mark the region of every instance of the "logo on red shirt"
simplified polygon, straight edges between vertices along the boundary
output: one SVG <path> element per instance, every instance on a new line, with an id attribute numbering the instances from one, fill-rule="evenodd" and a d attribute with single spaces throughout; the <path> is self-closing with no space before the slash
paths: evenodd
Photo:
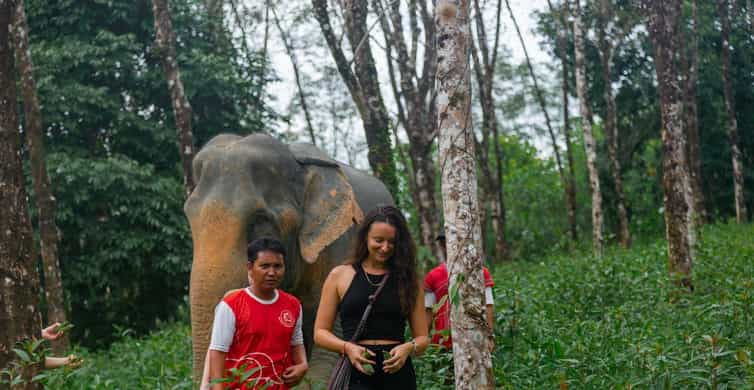
<path id="1" fill-rule="evenodd" d="M 285 309 L 280 312 L 278 319 L 282 325 L 289 328 L 293 327 L 295 323 L 294 318 L 292 312 L 286 309 Z"/>

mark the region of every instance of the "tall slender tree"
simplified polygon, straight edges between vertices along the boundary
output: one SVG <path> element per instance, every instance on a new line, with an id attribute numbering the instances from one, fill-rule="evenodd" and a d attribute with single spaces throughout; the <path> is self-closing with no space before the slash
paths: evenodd
<path id="1" fill-rule="evenodd" d="M 620 31 L 616 28 L 610 28 L 615 26 L 613 6 L 611 0 L 599 0 L 598 33 L 598 44 L 602 68 L 603 94 L 605 106 L 605 130 L 607 138 L 608 153 L 613 181 L 613 187 L 616 197 L 616 206 L 619 224 L 619 235 L 621 245 L 625 248 L 630 246 L 631 238 L 625 198 L 621 163 L 619 153 L 619 136 L 616 122 L 617 110 L 613 93 L 612 70 L 615 48 L 619 47 L 625 35 L 629 32 L 630 28 Z"/>
<path id="2" fill-rule="evenodd" d="M 44 139 L 42 133 L 42 119 L 34 72 L 34 68 L 28 41 L 29 30 L 23 0 L 16 0 L 13 18 L 13 36 L 16 64 L 20 77 L 25 114 L 25 124 L 24 131 L 29 152 L 33 186 L 38 215 L 40 242 L 45 285 L 44 289 L 47 307 L 48 322 L 66 322 L 66 317 L 63 287 L 58 256 L 58 246 L 59 236 L 55 218 L 56 201 L 50 186 L 45 159 Z M 62 353 L 69 347 L 67 334 L 52 346 L 56 353 Z"/>
<path id="3" fill-rule="evenodd" d="M 327 0 L 312 0 L 314 13 L 337 68 L 348 89 L 360 115 L 369 148 L 368 159 L 374 174 L 383 181 L 395 198 L 398 192 L 398 185 L 390 138 L 390 121 L 381 93 L 367 27 L 367 2 L 358 0 L 346 0 L 341 3 L 344 16 L 344 32 L 352 49 L 352 61 L 347 60 L 339 39 L 337 39 L 330 19 Z M 351 69 L 352 62 L 355 67 Z"/>
<path id="4" fill-rule="evenodd" d="M 307 126 L 307 131 L 310 137 L 311 143 L 315 145 L 317 144 L 311 117 L 307 103 L 306 98 L 301 79 L 298 62 L 295 51 L 286 31 L 283 27 L 278 16 L 274 6 L 271 6 L 274 21 L 280 35 L 282 41 L 291 63 L 294 73 L 294 78 L 297 88 L 297 93 Z"/>
<path id="5" fill-rule="evenodd" d="M 409 184 L 413 202 L 416 208 L 422 243 L 425 247 L 430 248 L 437 258 L 443 254 L 435 239 L 441 228 L 437 211 L 438 207 L 435 196 L 436 170 L 432 153 L 432 147 L 437 134 L 436 129 L 434 105 L 434 78 L 437 58 L 434 46 L 428 43 L 435 41 L 434 22 L 426 1 L 409 1 L 407 9 L 410 29 L 407 35 L 404 31 L 403 13 L 400 1 L 392 1 L 385 3 L 381 0 L 375 0 L 374 5 L 385 40 L 385 50 L 387 54 L 387 69 L 391 87 L 394 94 L 398 122 L 405 131 L 408 137 L 407 169 L 410 177 Z M 421 68 L 417 67 L 419 47 L 424 46 Z M 425 34 L 419 36 L 422 29 Z"/>
<path id="6" fill-rule="evenodd" d="M 166 79 L 171 98 L 177 130 L 177 137 L 183 173 L 184 188 L 187 196 L 192 192 L 195 185 L 191 170 L 193 158 L 195 154 L 192 126 L 192 110 L 184 89 L 177 60 L 176 41 L 167 0 L 152 0 L 156 39 L 155 44 Z"/>
<path id="7" fill-rule="evenodd" d="M 15 355 L 12 349 L 17 342 L 37 336 L 42 326 L 38 298 L 39 281 L 35 262 L 32 255 L 32 231 L 28 213 L 27 194 L 24 182 L 20 148 L 18 115 L 16 109 L 17 101 L 11 41 L 12 14 L 14 10 L 14 2 L 10 0 L 0 0 L 0 205 L 0 249 L 0 367 L 7 367 Z M 39 367 L 32 365 L 23 373 L 28 382 L 35 374 Z M 29 383 L 18 388 L 36 389 L 41 386 Z"/>
<path id="8" fill-rule="evenodd" d="M 718 8 L 720 16 L 721 28 L 722 67 L 724 98 L 728 129 L 728 138 L 731 151 L 731 155 L 734 186 L 734 200 L 737 222 L 742 224 L 747 218 L 747 213 L 744 190 L 743 162 L 739 142 L 738 127 L 735 110 L 735 98 L 733 92 L 730 67 L 731 67 L 730 22 L 730 9 L 731 5 L 728 0 L 718 0 Z"/>
<path id="9" fill-rule="evenodd" d="M 563 200 L 566 205 L 566 210 L 568 210 L 568 203 L 569 197 L 568 192 L 569 186 L 567 178 L 563 167 L 560 150 L 547 108 L 543 92 L 539 86 L 538 79 L 535 72 L 516 18 L 514 13 L 511 8 L 509 0 L 505 0 L 506 5 L 515 28 L 520 43 L 523 50 L 530 77 L 532 81 L 534 94 L 540 108 L 545 118 L 546 127 L 551 140 L 552 145 L 558 171 L 560 177 L 563 190 Z"/>
<path id="10" fill-rule="evenodd" d="M 669 272 L 672 280 L 678 285 L 693 292 L 692 274 L 693 250 L 696 239 L 694 227 L 689 219 L 690 197 L 690 181 L 687 162 L 683 112 L 683 89 L 678 77 L 680 54 L 679 34 L 682 0 L 668 0 L 662 1 L 644 0 L 643 5 L 647 12 L 649 33 L 653 46 L 661 113 L 663 154 L 662 158 L 665 226 L 668 245 Z"/>
<path id="11" fill-rule="evenodd" d="M 689 43 L 684 52 L 688 57 L 683 63 L 685 68 L 683 73 L 686 75 L 684 95 L 684 112 L 685 128 L 687 133 L 689 169 L 691 184 L 691 189 L 693 212 L 692 222 L 698 224 L 703 223 L 707 220 L 707 216 L 702 185 L 701 156 L 701 148 L 698 121 L 697 96 L 697 89 L 699 70 L 699 43 L 698 20 L 698 9 L 696 0 L 690 1 L 692 15 L 689 21 Z M 687 41 L 682 39 L 682 43 Z"/>
<path id="12" fill-rule="evenodd" d="M 494 233 L 496 260 L 501 261 L 509 258 L 505 229 L 506 224 L 502 166 L 502 156 L 499 137 L 499 127 L 493 90 L 493 84 L 498 55 L 501 26 L 502 0 L 498 0 L 496 5 L 494 33 L 492 48 L 489 47 L 482 9 L 478 0 L 474 0 L 476 35 L 476 41 L 472 33 L 470 49 L 477 81 L 479 98 L 483 118 L 481 142 L 476 142 L 477 153 L 479 157 L 479 163 L 483 176 L 481 180 L 485 201 L 489 206 L 491 223 Z M 492 150 L 496 168 L 494 174 L 490 168 L 490 151 L 489 140 L 491 135 L 492 141 Z"/>
<path id="13" fill-rule="evenodd" d="M 592 128 L 592 115 L 588 100 L 586 80 L 586 68 L 584 56 L 584 41 L 580 0 L 575 0 L 575 9 L 573 15 L 574 47 L 575 61 L 576 85 L 580 108 L 581 120 L 584 136 L 584 142 L 587 160 L 587 168 L 589 172 L 589 179 L 592 203 L 591 207 L 592 225 L 592 240 L 593 252 L 597 255 L 601 255 L 603 248 L 603 223 L 602 200 L 598 170 L 596 164 L 596 146 Z"/>
<path id="14" fill-rule="evenodd" d="M 438 128 L 440 132 L 440 160 L 442 175 L 443 208 L 445 217 L 448 254 L 446 262 L 449 273 L 451 291 L 457 291 L 457 301 L 451 298 L 451 323 L 454 345 L 455 389 L 494 389 L 494 379 L 491 356 L 493 339 L 491 330 L 485 323 L 483 299 L 483 256 L 481 244 L 481 225 L 478 209 L 475 153 L 470 114 L 471 100 L 469 56 L 469 3 L 465 0 L 442 0 L 437 3 L 435 23 L 438 36 L 443 38 L 437 40 L 438 65 L 436 79 L 438 94 L 437 98 Z"/>
<path id="15" fill-rule="evenodd" d="M 569 0 L 564 0 L 558 15 L 560 25 L 556 46 L 557 54 L 561 62 L 561 89 L 563 124 L 563 133 L 565 140 L 566 152 L 566 156 L 568 163 L 567 198 L 569 229 L 572 241 L 575 243 L 578 238 L 578 232 L 576 218 L 576 185 L 570 119 L 569 107 L 570 87 L 570 81 L 567 50 L 569 38 L 568 37 L 569 26 L 567 21 L 569 10 Z M 548 7 L 553 16 L 556 12 L 550 0 L 547 0 Z"/>

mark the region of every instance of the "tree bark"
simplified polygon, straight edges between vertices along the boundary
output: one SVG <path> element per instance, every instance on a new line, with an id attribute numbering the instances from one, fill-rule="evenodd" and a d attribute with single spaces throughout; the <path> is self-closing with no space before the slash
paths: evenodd
<path id="1" fill-rule="evenodd" d="M 551 123 L 544 96 L 538 84 L 538 80 L 536 76 L 523 38 L 515 16 L 511 8 L 509 0 L 505 0 L 506 6 L 508 10 L 516 31 L 525 56 L 527 67 L 532 81 L 535 96 L 545 118 L 546 125 L 551 141 L 558 171 L 563 189 L 563 200 L 566 205 L 566 210 L 568 210 L 569 198 L 568 192 L 569 186 L 563 167 L 556 136 Z"/>
<path id="2" fill-rule="evenodd" d="M 616 205 L 619 227 L 620 245 L 627 249 L 630 245 L 631 239 L 624 193 L 618 142 L 619 136 L 616 121 L 616 109 L 615 100 L 612 89 L 612 66 L 614 51 L 614 47 L 611 42 L 615 35 L 607 31 L 609 22 L 613 19 L 612 9 L 608 0 L 600 0 L 599 28 L 598 32 L 603 84 L 603 95 L 606 107 L 605 129 L 608 146 L 608 157 L 610 161 L 611 173 L 613 180 L 613 187 L 616 197 Z"/>
<path id="3" fill-rule="evenodd" d="M 567 198 L 567 205 L 569 228 L 572 242 L 575 243 L 578 239 L 578 232 L 576 218 L 576 185 L 574 167 L 569 110 L 569 79 L 567 50 L 568 40 L 567 34 L 568 30 L 567 15 L 569 11 L 569 0 L 564 0 L 562 7 L 559 13 L 559 17 L 562 28 L 558 29 L 558 38 L 557 47 L 558 55 L 561 61 L 562 80 L 561 81 L 561 92 L 563 108 L 563 130 L 566 146 L 566 154 L 568 163 Z M 550 0 L 548 0 L 548 7 L 553 15 L 555 11 Z"/>
<path id="4" fill-rule="evenodd" d="M 690 22 L 691 29 L 690 34 L 690 47 L 685 51 L 689 57 L 684 63 L 687 67 L 684 72 L 687 76 L 684 94 L 684 116 L 687 135 L 689 167 L 692 195 L 693 217 L 692 222 L 698 225 L 707 222 L 707 217 L 702 182 L 700 139 L 698 124 L 697 91 L 699 64 L 699 52 L 698 19 L 697 0 L 691 0 L 692 16 Z"/>
<path id="5" fill-rule="evenodd" d="M 729 4 L 729 0 L 718 0 L 718 7 L 721 20 L 721 33 L 722 59 L 725 107 L 728 124 L 728 135 L 731 152 L 732 165 L 734 184 L 734 197 L 736 216 L 736 221 L 741 224 L 747 220 L 747 212 L 744 191 L 744 185 L 743 164 L 739 142 L 738 130 L 735 109 L 735 98 L 733 92 L 730 70 L 731 58 L 730 31 Z"/>
<path id="6" fill-rule="evenodd" d="M 344 26 L 346 35 L 353 50 L 354 71 L 352 71 L 331 25 L 326 0 L 312 0 L 314 13 L 341 76 L 346 84 L 362 120 L 368 147 L 368 159 L 373 172 L 397 199 L 398 185 L 390 138 L 390 121 L 380 92 L 376 69 L 366 29 L 367 1 L 347 0 L 343 2 L 345 21 Z"/>
<path id="7" fill-rule="evenodd" d="M 509 259 L 508 247 L 505 233 L 506 227 L 504 193 L 502 174 L 502 154 L 500 150 L 499 139 L 498 121 L 495 110 L 495 104 L 493 92 L 493 85 L 500 31 L 500 19 L 502 7 L 502 0 L 497 0 L 496 13 L 496 23 L 492 51 L 488 48 L 486 30 L 482 15 L 482 10 L 478 0 L 474 0 L 475 18 L 477 35 L 476 44 L 472 33 L 470 49 L 479 90 L 479 98 L 483 117 L 482 142 L 476 142 L 476 147 L 483 176 L 482 185 L 489 211 L 489 215 L 494 234 L 495 256 L 496 261 L 500 262 Z M 493 149 L 496 169 L 494 173 L 490 171 L 489 144 L 489 135 L 492 135 Z"/>
<path id="8" fill-rule="evenodd" d="M 603 224 L 602 201 L 598 171 L 596 165 L 596 147 L 592 129 L 592 115 L 588 101 L 586 79 L 586 69 L 584 57 L 584 46 L 581 13 L 580 0 L 575 0 L 575 8 L 573 26 L 575 41 L 574 47 L 575 57 L 576 87 L 579 101 L 582 126 L 584 134 L 584 140 L 592 203 L 591 207 L 592 225 L 592 244 L 595 255 L 601 256 L 604 242 L 603 233 Z"/>
<path id="9" fill-rule="evenodd" d="M 187 197 L 193 190 L 195 185 L 192 173 L 192 163 L 195 152 L 192 129 L 192 110 L 184 89 L 177 60 L 177 55 L 175 43 L 176 39 L 172 26 L 167 0 L 152 0 L 153 8 L 155 31 L 156 36 L 155 40 L 156 48 L 166 79 L 176 122 L 179 151 L 182 166 L 185 192 Z"/>
<path id="10" fill-rule="evenodd" d="M 48 322 L 66 322 L 66 315 L 62 281 L 58 256 L 59 233 L 55 221 L 56 202 L 51 190 L 45 161 L 44 140 L 42 133 L 42 119 L 36 83 L 33 74 L 33 64 L 28 42 L 28 29 L 23 0 L 16 0 L 13 22 L 13 34 L 16 65 L 20 76 L 25 114 L 25 133 L 30 159 L 33 185 L 38 213 L 41 251 L 45 284 L 44 289 L 46 300 Z M 67 334 L 53 344 L 53 351 L 57 354 L 63 354 L 69 347 L 69 340 Z"/>
<path id="11" fill-rule="evenodd" d="M 35 262 L 32 255 L 33 249 L 32 230 L 28 213 L 27 195 L 23 175 L 20 146 L 16 88 L 10 35 L 14 2 L 10 0 L 0 0 L 0 205 L 0 277 L 0 367 L 6 368 L 15 357 L 15 353 L 11 350 L 17 342 L 38 337 L 42 325 L 38 299 L 39 280 Z M 37 374 L 38 367 L 34 365 L 24 370 L 27 381 Z M 42 388 L 38 385 L 29 384 L 18 387 L 31 389 Z"/>
<path id="12" fill-rule="evenodd" d="M 689 178 L 683 115 L 683 93 L 678 77 L 679 41 L 679 29 L 682 0 L 668 0 L 660 2 L 645 0 L 644 4 L 648 12 L 649 19 L 648 28 L 653 45 L 661 112 L 663 153 L 663 174 L 664 210 L 670 277 L 679 286 L 693 291 L 692 276 L 693 250 L 696 239 L 695 230 L 689 219 L 689 202 L 690 182 Z"/>
<path id="13" fill-rule="evenodd" d="M 451 299 L 451 323 L 454 345 L 455 389 L 495 389 L 491 356 L 493 341 L 491 329 L 486 325 L 483 301 L 483 253 L 481 245 L 481 224 L 478 211 L 476 169 L 473 135 L 471 129 L 470 106 L 471 98 L 469 64 L 469 4 L 466 0 L 454 1 L 442 0 L 437 3 L 435 22 L 438 37 L 437 41 L 438 65 L 436 79 L 438 94 L 437 100 L 438 126 L 440 133 L 440 156 L 442 175 L 443 208 L 445 217 L 448 255 L 447 264 L 450 281 L 450 291 L 457 291 L 457 300 Z"/>

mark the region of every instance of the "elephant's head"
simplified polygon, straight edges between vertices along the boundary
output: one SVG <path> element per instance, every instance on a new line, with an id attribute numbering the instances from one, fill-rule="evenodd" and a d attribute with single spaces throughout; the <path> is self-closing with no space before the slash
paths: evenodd
<path id="1" fill-rule="evenodd" d="M 277 238 L 286 246 L 286 274 L 283 288 L 299 296 L 306 308 L 319 302 L 307 302 L 307 297 L 318 296 L 321 281 L 334 263 L 343 260 L 321 255 L 324 249 L 340 238 L 364 217 L 345 172 L 338 164 L 311 146 L 297 145 L 288 146 L 267 135 L 256 134 L 245 137 L 230 135 L 217 136 L 201 149 L 194 159 L 193 168 L 196 187 L 185 203 L 185 212 L 190 223 L 194 247 L 190 294 L 193 339 L 195 380 L 200 371 L 208 343 L 214 308 L 227 290 L 247 285 L 245 266 L 245 246 L 255 238 L 265 236 Z"/>

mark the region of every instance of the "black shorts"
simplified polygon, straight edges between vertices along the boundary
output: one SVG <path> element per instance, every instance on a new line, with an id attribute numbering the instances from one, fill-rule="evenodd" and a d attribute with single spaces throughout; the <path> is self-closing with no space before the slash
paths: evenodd
<path id="1" fill-rule="evenodd" d="M 396 390 L 416 390 L 416 377 L 410 356 L 402 367 L 398 372 L 391 374 L 383 372 L 383 350 L 388 352 L 399 344 L 393 344 L 389 345 L 362 345 L 377 355 L 369 359 L 376 362 L 374 375 L 366 375 L 362 373 L 355 368 L 351 366 L 351 375 L 349 385 L 349 390 L 381 390 L 385 389 Z"/>

